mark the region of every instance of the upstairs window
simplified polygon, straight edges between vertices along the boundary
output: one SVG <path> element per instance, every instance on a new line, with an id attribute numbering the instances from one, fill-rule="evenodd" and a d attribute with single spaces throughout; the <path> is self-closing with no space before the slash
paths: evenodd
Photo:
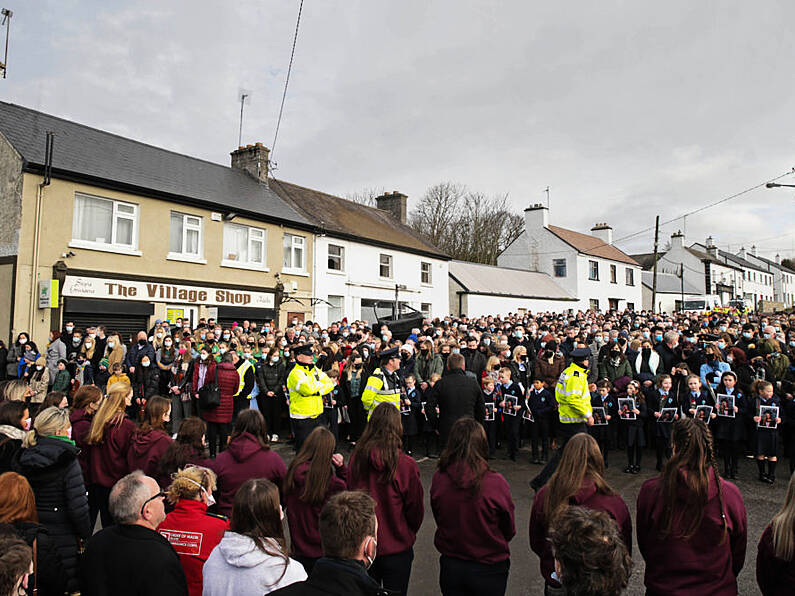
<path id="1" fill-rule="evenodd" d="M 138 206 L 134 204 L 80 194 L 76 194 L 73 218 L 73 237 L 74 245 L 89 248 L 95 248 L 133 250 L 137 249 L 138 215 Z"/>
<path id="2" fill-rule="evenodd" d="M 379 273 L 380 277 L 385 278 L 392 279 L 392 256 L 385 254 L 380 254 L 379 259 Z"/>
<path id="3" fill-rule="evenodd" d="M 616 284 L 617 282 L 617 269 L 616 265 L 611 264 L 610 267 L 610 283 Z"/>
<path id="4" fill-rule="evenodd" d="M 344 258 L 345 254 L 344 247 L 342 246 L 330 244 L 328 247 L 328 257 L 327 266 L 329 270 L 338 271 L 344 271 Z"/>
<path id="5" fill-rule="evenodd" d="M 553 259 L 553 264 L 554 276 L 563 278 L 567 276 L 567 262 L 565 258 L 560 259 Z"/>
<path id="6" fill-rule="evenodd" d="M 297 272 L 304 272 L 305 264 L 305 237 L 286 233 L 284 235 L 284 252 L 283 269 L 290 270 Z"/>
<path id="7" fill-rule="evenodd" d="M 432 282 L 432 268 L 431 263 L 427 262 L 421 262 L 421 283 L 429 286 Z"/>
<path id="8" fill-rule="evenodd" d="M 634 270 L 630 268 L 626 268 L 625 272 L 626 280 L 626 285 L 629 286 L 634 286 Z"/>
<path id="9" fill-rule="evenodd" d="M 201 254 L 202 217 L 172 211 L 170 219 L 170 242 L 169 255 L 175 257 L 180 257 L 196 259 L 200 258 Z"/>
<path id="10" fill-rule="evenodd" d="M 597 281 L 599 280 L 599 262 L 591 260 L 589 262 L 589 279 Z"/>
<path id="11" fill-rule="evenodd" d="M 264 268 L 266 264 L 266 230 L 259 228 L 230 223 L 224 223 L 223 252 L 223 264 L 229 266 L 237 266 L 255 268 Z"/>

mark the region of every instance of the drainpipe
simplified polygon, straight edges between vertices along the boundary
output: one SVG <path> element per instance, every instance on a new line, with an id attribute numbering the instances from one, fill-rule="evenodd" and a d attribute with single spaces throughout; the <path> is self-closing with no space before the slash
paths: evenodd
<path id="1" fill-rule="evenodd" d="M 45 154 L 43 178 L 37 189 L 37 194 L 35 212 L 35 225 L 33 245 L 31 282 L 31 291 L 29 309 L 29 314 L 28 333 L 32 333 L 37 305 L 39 273 L 38 271 L 39 261 L 42 207 L 45 187 L 50 185 L 51 181 L 52 159 L 54 135 L 53 131 L 47 131 L 45 142 Z"/>

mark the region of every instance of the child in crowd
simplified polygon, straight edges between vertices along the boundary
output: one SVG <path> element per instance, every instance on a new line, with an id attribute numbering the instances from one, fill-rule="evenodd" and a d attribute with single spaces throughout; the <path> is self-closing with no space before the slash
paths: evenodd
<path id="1" fill-rule="evenodd" d="M 418 434 L 418 412 L 422 409 L 422 405 L 419 391 L 416 385 L 416 380 L 414 374 L 408 374 L 405 378 L 406 389 L 405 394 L 401 395 L 402 402 L 400 407 L 403 432 L 403 449 L 408 455 L 412 455 L 415 448 L 416 438 Z"/>
<path id="2" fill-rule="evenodd" d="M 328 394 L 323 396 L 324 410 L 323 415 L 325 419 L 327 426 L 334 436 L 336 442 L 339 437 L 339 383 L 339 370 L 335 367 L 325 373 L 334 384 L 334 389 Z"/>
<path id="3" fill-rule="evenodd" d="M 128 385 L 132 385 L 127 374 L 123 372 L 123 368 L 122 363 L 116 363 L 111 366 L 112 374 L 108 380 L 106 384 L 105 391 L 107 393 L 112 385 L 119 382 L 122 382 Z"/>
<path id="4" fill-rule="evenodd" d="M 617 401 L 611 392 L 612 385 L 608 379 L 601 379 L 596 384 L 596 391 L 591 394 L 591 406 L 604 408 L 606 421 L 609 425 L 616 416 L 617 412 Z M 610 442 L 610 431 L 609 426 L 603 425 L 596 425 L 589 427 L 589 432 L 597 440 L 606 469 L 608 466 L 608 458 Z"/>
<path id="5" fill-rule="evenodd" d="M 516 461 L 516 456 L 519 450 L 519 444 L 522 420 L 521 415 L 521 411 L 525 406 L 525 391 L 520 383 L 511 381 L 511 369 L 507 367 L 500 368 L 499 381 L 500 379 L 502 398 L 500 402 L 500 406 L 504 411 L 504 423 L 506 427 L 508 446 L 508 453 L 509 457 L 512 461 Z"/>
<path id="6" fill-rule="evenodd" d="M 622 471 L 625 473 L 638 474 L 640 470 L 642 451 L 645 446 L 645 439 L 644 426 L 648 411 L 645 398 L 643 394 L 640 390 L 640 383 L 634 379 L 626 386 L 627 398 L 632 398 L 635 402 L 635 407 L 633 411 L 635 415 L 635 419 L 621 419 L 620 422 L 626 440 L 627 450 L 628 466 Z"/>
<path id="7" fill-rule="evenodd" d="M 779 397 L 774 394 L 774 387 L 770 381 L 758 380 L 752 386 L 752 390 L 756 397 L 754 422 L 759 425 L 756 430 L 756 455 L 760 481 L 772 485 L 775 481 L 775 470 L 777 462 L 778 442 L 778 426 L 781 422 L 781 406 Z M 774 427 L 772 415 L 766 424 L 760 424 L 761 416 L 761 406 L 775 406 L 779 408 Z M 764 469 L 767 464 L 767 470 Z"/>
<path id="8" fill-rule="evenodd" d="M 550 422 L 554 409 L 555 402 L 553 393 L 544 386 L 543 379 L 533 379 L 532 387 L 527 396 L 528 406 L 535 421 L 529 423 L 530 427 L 532 455 L 532 464 L 543 464 L 547 462 L 549 450 Z"/>
<path id="9" fill-rule="evenodd" d="M 652 406 L 655 421 L 654 430 L 656 457 L 656 470 L 661 472 L 663 463 L 663 456 L 666 460 L 671 458 L 671 435 L 673 422 L 679 419 L 677 399 L 672 390 L 673 381 L 670 375 L 662 374 L 658 376 L 656 387 L 648 392 L 649 396 L 646 401 Z M 670 422 L 668 418 L 663 418 L 662 411 L 674 407 L 677 411 Z"/>
<path id="10" fill-rule="evenodd" d="M 691 374 L 687 378 L 688 391 L 680 405 L 682 410 L 683 415 L 695 418 L 697 406 L 707 405 L 714 407 L 715 405 L 714 400 L 708 392 L 702 388 L 702 382 L 698 375 Z M 712 419 L 716 416 L 715 411 L 711 415 Z"/>
<path id="11" fill-rule="evenodd" d="M 497 410 L 500 399 L 499 392 L 495 390 L 495 379 L 489 375 L 482 378 L 482 392 L 484 404 L 492 408 L 493 420 L 484 420 L 484 429 L 487 436 L 489 448 L 489 458 L 494 457 L 496 453 L 496 432 L 497 430 L 496 419 L 498 415 Z"/>
<path id="12" fill-rule="evenodd" d="M 57 365 L 57 372 L 53 381 L 52 391 L 57 391 L 67 393 L 69 392 L 72 379 L 67 369 L 67 361 L 64 359 L 59 359 Z"/>
<path id="13" fill-rule="evenodd" d="M 713 430 L 715 436 L 724 461 L 724 477 L 733 479 L 737 479 L 738 454 L 743 447 L 745 439 L 745 420 L 747 413 L 747 407 L 746 398 L 737 386 L 737 377 L 734 372 L 728 371 L 722 374 L 720 382 L 716 389 L 716 395 L 719 400 L 721 395 L 727 395 L 734 398 L 733 412 L 726 412 L 716 418 L 716 424 Z"/>

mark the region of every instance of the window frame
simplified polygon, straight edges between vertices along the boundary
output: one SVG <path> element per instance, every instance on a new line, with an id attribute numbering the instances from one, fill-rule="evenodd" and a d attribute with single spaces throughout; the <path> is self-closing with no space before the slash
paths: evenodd
<path id="1" fill-rule="evenodd" d="M 429 302 L 425 303 L 420 303 L 420 311 L 425 318 L 432 319 L 433 303 Z M 426 309 L 427 306 L 427 311 Z"/>
<path id="2" fill-rule="evenodd" d="M 635 287 L 634 278 L 634 270 L 630 267 L 625 267 L 625 284 L 628 286 Z"/>
<path id="3" fill-rule="evenodd" d="M 334 273 L 345 273 L 345 246 L 338 244 L 329 243 L 327 246 L 327 254 L 326 267 L 329 272 Z M 339 259 L 339 268 L 330 267 L 331 262 L 336 259 Z M 339 249 L 339 255 L 332 255 L 331 250 L 332 248 Z"/>
<path id="4" fill-rule="evenodd" d="M 558 258 L 552 260 L 553 276 L 557 278 L 567 278 L 567 258 Z M 560 274 L 558 269 L 562 264 L 562 274 Z"/>
<path id="5" fill-rule="evenodd" d="M 589 276 L 588 279 L 592 281 L 599 281 L 599 262 L 595 260 L 589 260 L 589 273 L 588 271 Z"/>
<path id="6" fill-rule="evenodd" d="M 204 251 L 203 240 L 203 217 L 198 215 L 174 210 L 171 210 L 169 217 L 169 228 L 171 226 L 171 219 L 176 215 L 182 217 L 181 236 L 181 252 L 177 252 L 171 251 L 171 230 L 169 229 L 169 249 L 167 256 L 167 260 L 175 260 L 206 264 L 206 261 L 203 256 Z M 189 231 L 195 231 L 198 235 L 196 253 L 186 253 L 185 248 L 187 244 L 187 239 Z M 188 223 L 189 218 L 198 220 L 198 225 Z"/>
<path id="7" fill-rule="evenodd" d="M 233 268 L 267 272 L 271 270 L 267 265 L 267 245 L 268 231 L 267 229 L 234 222 L 224 222 L 222 241 L 222 253 L 221 266 Z M 227 228 L 242 228 L 246 230 L 246 241 L 247 261 L 228 259 L 229 252 L 226 243 L 226 232 Z M 252 261 L 250 257 L 252 253 L 252 243 L 261 242 L 262 246 L 262 262 Z M 261 239 L 253 237 L 256 233 L 261 233 Z"/>
<path id="8" fill-rule="evenodd" d="M 613 284 L 617 284 L 617 265 L 613 264 L 610 264 L 609 267 L 610 283 Z"/>
<path id="9" fill-rule="evenodd" d="M 428 286 L 432 286 L 432 262 L 420 261 L 420 281 L 422 285 Z M 428 280 L 424 279 L 427 273 L 427 279 Z M 427 267 L 427 271 L 423 270 Z"/>
<path id="10" fill-rule="evenodd" d="M 75 191 L 73 209 L 73 223 L 70 241 L 67 245 L 71 248 L 81 248 L 85 249 L 126 254 L 137 256 L 141 256 L 142 252 L 138 249 L 139 241 L 139 230 L 140 210 L 138 204 Z M 112 207 L 111 222 L 111 237 L 110 242 L 99 242 L 75 237 L 75 230 L 79 228 L 77 202 L 82 199 L 93 201 L 102 201 L 111 203 Z M 132 222 L 132 241 L 130 245 L 117 243 L 118 225 L 118 219 L 124 219 Z M 119 213 L 119 205 L 131 208 L 133 213 Z"/>
<path id="11" fill-rule="evenodd" d="M 391 280 L 394 279 L 394 260 L 392 255 L 385 253 L 379 253 L 379 279 L 387 279 Z M 388 267 L 388 275 L 386 276 L 382 275 L 382 267 Z M 388 262 L 386 263 L 383 262 L 384 258 L 386 258 Z"/>
<path id="12" fill-rule="evenodd" d="M 289 274 L 306 274 L 306 237 L 296 234 L 285 232 L 283 239 L 283 245 L 282 272 Z M 287 248 L 288 238 L 290 243 L 290 265 L 284 264 L 284 249 Z M 294 265 L 296 249 L 300 249 L 301 255 L 301 263 L 299 268 Z"/>
<path id="13" fill-rule="evenodd" d="M 327 317 L 328 319 L 327 324 L 329 325 L 334 322 L 338 322 L 342 320 L 345 316 L 345 296 L 341 295 L 327 295 Z M 335 318 L 331 316 L 332 309 L 336 309 L 339 308 L 339 317 Z M 331 305 L 332 299 L 340 299 L 340 306 L 338 307 Z"/>

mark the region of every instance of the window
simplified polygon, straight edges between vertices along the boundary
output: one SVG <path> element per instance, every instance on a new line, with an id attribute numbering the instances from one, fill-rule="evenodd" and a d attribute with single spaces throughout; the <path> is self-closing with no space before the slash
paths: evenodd
<path id="1" fill-rule="evenodd" d="M 76 194 L 73 218 L 73 246 L 92 248 L 119 249 L 129 251 L 137 249 L 138 206 L 134 204 L 84 195 Z"/>
<path id="2" fill-rule="evenodd" d="M 589 308 L 593 311 L 598 311 L 599 309 L 599 300 L 597 299 L 590 299 L 589 302 Z"/>
<path id="3" fill-rule="evenodd" d="M 385 278 L 392 278 L 392 256 L 385 254 L 380 254 L 379 259 L 379 273 L 380 277 Z"/>
<path id="4" fill-rule="evenodd" d="M 629 286 L 634 286 L 634 270 L 630 268 L 626 268 L 625 271 L 626 281 L 626 285 Z"/>
<path id="5" fill-rule="evenodd" d="M 553 259 L 553 268 L 555 277 L 567 277 L 567 262 L 565 258 L 563 259 Z"/>
<path id="6" fill-rule="evenodd" d="M 202 218 L 197 216 L 172 211 L 170 219 L 170 237 L 169 258 L 185 258 L 195 260 L 201 258 L 201 230 Z"/>
<path id="7" fill-rule="evenodd" d="M 305 259 L 304 255 L 305 249 L 305 237 L 286 233 L 284 235 L 284 252 L 283 269 L 299 272 L 303 272 Z"/>
<path id="8" fill-rule="evenodd" d="M 328 298 L 329 305 L 328 306 L 328 324 L 341 321 L 344 316 L 344 296 L 337 296 L 329 295 Z"/>
<path id="9" fill-rule="evenodd" d="M 344 258 L 345 252 L 343 246 L 329 244 L 328 249 L 328 264 L 327 266 L 329 270 L 340 271 L 344 271 Z"/>
<path id="10" fill-rule="evenodd" d="M 266 230 L 233 223 L 225 223 L 224 228 L 222 265 L 226 266 L 250 268 L 264 270 L 266 266 Z"/>
<path id="11" fill-rule="evenodd" d="M 632 311 L 636 310 L 635 309 L 634 304 L 633 302 L 627 302 L 627 309 L 628 309 Z"/>
<path id="12" fill-rule="evenodd" d="M 611 264 L 610 267 L 610 283 L 616 284 L 617 282 L 617 269 L 616 265 Z"/>
<path id="13" fill-rule="evenodd" d="M 421 283 L 423 284 L 430 285 L 432 282 L 432 267 L 431 263 L 427 262 L 421 262 Z"/>
<path id="14" fill-rule="evenodd" d="M 421 307 L 420 310 L 424 317 L 429 319 L 432 318 L 432 304 L 430 303 L 421 303 Z"/>
<path id="15" fill-rule="evenodd" d="M 589 280 L 599 280 L 599 262 L 591 260 L 589 263 Z"/>

